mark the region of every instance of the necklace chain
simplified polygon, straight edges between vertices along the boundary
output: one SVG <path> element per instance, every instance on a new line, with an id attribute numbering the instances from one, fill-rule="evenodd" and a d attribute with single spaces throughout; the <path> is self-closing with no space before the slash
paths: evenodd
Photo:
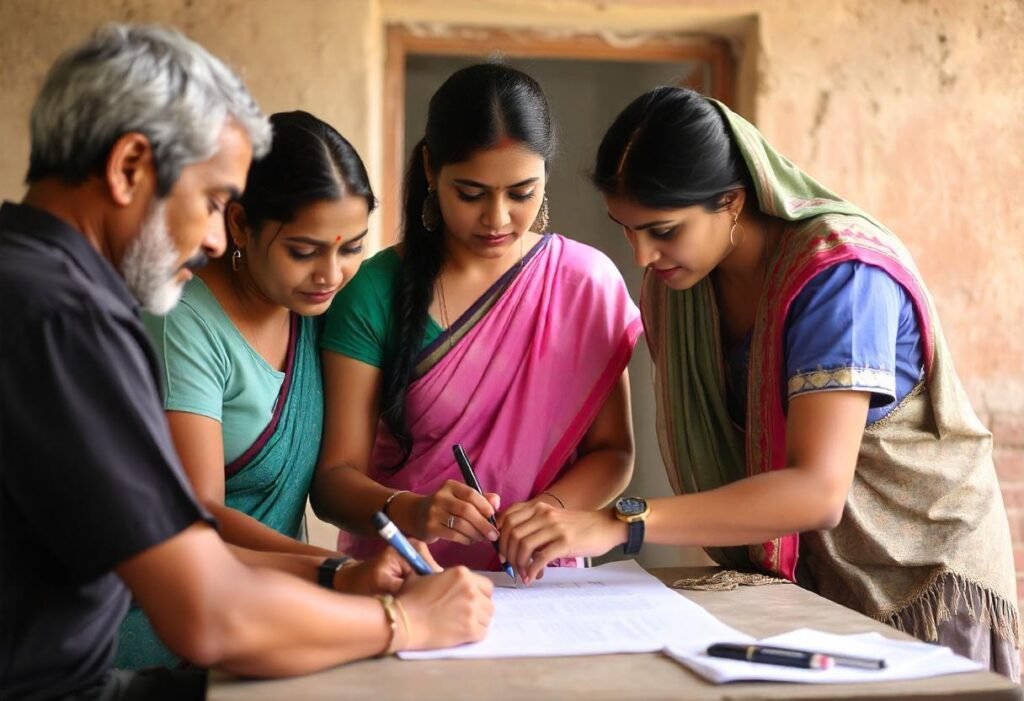
<path id="1" fill-rule="evenodd" d="M 453 345 L 453 339 L 451 333 L 451 325 L 448 313 L 443 283 L 442 274 L 439 272 L 435 282 L 435 294 L 438 300 L 440 319 L 443 331 L 448 334 L 447 342 L 450 351 Z M 524 263 L 524 256 L 525 256 L 523 236 L 520 236 L 520 258 L 517 264 L 520 268 Z"/>
<path id="2" fill-rule="evenodd" d="M 447 342 L 450 351 L 453 345 L 453 340 L 450 332 L 451 326 L 448 314 L 442 278 L 439 273 L 435 283 L 435 290 L 438 300 L 442 327 L 444 332 L 448 335 Z"/>

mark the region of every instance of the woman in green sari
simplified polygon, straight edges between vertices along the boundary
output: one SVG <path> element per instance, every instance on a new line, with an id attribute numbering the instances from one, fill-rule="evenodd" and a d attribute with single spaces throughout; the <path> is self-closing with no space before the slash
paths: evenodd
<path id="1" fill-rule="evenodd" d="M 355 275 L 361 260 L 369 215 L 376 203 L 362 161 L 349 143 L 334 128 L 306 112 L 273 114 L 274 141 L 270 153 L 250 166 L 245 192 L 226 205 L 225 218 L 233 249 L 230 255 L 214 261 L 186 284 L 181 302 L 165 317 L 148 316 L 144 321 L 163 363 L 165 411 L 180 459 L 201 502 L 217 518 L 220 534 L 227 543 L 252 551 L 289 554 L 318 564 L 340 553 L 301 542 L 304 510 L 319 450 L 323 420 L 323 391 L 317 342 L 318 320 L 338 291 Z M 121 628 L 118 667 L 174 666 L 180 661 L 160 642 L 141 610 L 133 607 Z M 353 593 L 375 593 L 399 581 L 387 581 L 397 562 L 362 565 L 353 561 L 334 578 L 335 587 Z M 211 201 L 211 210 L 223 206 Z"/>
<path id="2" fill-rule="evenodd" d="M 931 299 L 905 246 L 879 222 L 817 183 L 772 149 L 754 127 L 719 103 L 682 88 L 660 88 L 637 99 L 615 121 L 600 145 L 594 175 L 611 218 L 622 226 L 641 266 L 647 267 L 641 305 L 647 341 L 654 360 L 659 442 L 676 497 L 661 499 L 622 498 L 613 509 L 598 512 L 562 511 L 539 504 L 509 508 L 500 521 L 502 552 L 530 580 L 551 557 L 600 554 L 623 542 L 632 553 L 644 542 L 703 546 L 721 566 L 781 576 L 929 642 L 939 642 L 1014 679 L 1019 678 L 1019 634 L 1014 571 L 1007 521 L 993 465 L 991 435 L 975 416 L 955 372 Z"/>

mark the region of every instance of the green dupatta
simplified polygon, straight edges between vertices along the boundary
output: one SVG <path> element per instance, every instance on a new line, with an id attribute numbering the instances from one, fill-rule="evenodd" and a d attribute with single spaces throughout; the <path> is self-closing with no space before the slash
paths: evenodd
<path id="1" fill-rule="evenodd" d="M 671 485 L 678 494 L 711 490 L 750 475 L 743 429 L 730 419 L 726 398 L 725 365 L 713 284 L 707 277 L 689 290 L 673 292 L 648 273 L 644 278 L 641 306 L 647 338 L 654 362 L 659 442 Z M 881 226 L 852 204 L 844 201 L 778 154 L 751 124 L 717 101 L 711 100 L 722 112 L 750 171 L 761 211 L 785 221 L 795 222 L 825 215 L 850 215 L 863 218 L 875 226 Z M 746 569 L 758 568 L 760 557 L 754 559 L 745 547 L 705 548 L 711 558 L 723 566 Z"/>
<path id="2" fill-rule="evenodd" d="M 783 347 L 786 311 L 800 290 L 816 273 L 845 260 L 859 260 L 885 269 L 909 292 L 920 324 L 926 378 L 890 414 L 866 428 L 842 522 L 835 529 L 786 536 L 744 548 L 708 549 L 709 554 L 723 566 L 757 569 L 795 579 L 798 556 L 809 584 L 825 596 L 927 640 L 937 640 L 939 626 L 956 615 L 1018 647 L 1020 640 L 1009 532 L 992 461 L 991 435 L 977 418 L 956 375 L 932 303 L 909 253 L 899 239 L 868 215 L 826 189 L 773 150 L 753 126 L 717 102 L 751 173 L 760 211 L 790 223 L 769 262 L 752 338 L 745 428 L 732 423 L 726 405 L 725 367 L 712 282 L 706 279 L 688 291 L 672 291 L 650 276 L 645 279 L 641 307 L 654 364 L 659 442 L 673 488 L 679 493 L 712 489 L 747 476 L 785 467 L 785 393 Z"/>

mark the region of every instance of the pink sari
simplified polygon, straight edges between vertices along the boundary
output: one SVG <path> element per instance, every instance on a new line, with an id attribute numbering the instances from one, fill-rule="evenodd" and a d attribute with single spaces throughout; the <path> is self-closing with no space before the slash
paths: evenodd
<path id="1" fill-rule="evenodd" d="M 595 249 L 557 235 L 548 235 L 529 252 L 521 266 L 515 266 L 416 359 L 419 375 L 409 387 L 406 413 L 414 440 L 411 457 L 397 474 L 381 469 L 398 461 L 398 447 L 383 424 L 379 425 L 369 476 L 384 485 L 428 495 L 449 479 L 462 480 L 451 450 L 454 444 L 462 443 L 484 490 L 500 494 L 504 508 L 533 497 L 553 483 L 574 459 L 575 451 L 627 365 L 642 328 L 639 313 L 628 294 L 620 274 L 610 260 Z M 467 546 L 441 540 L 430 545 L 431 553 L 442 566 L 462 564 L 474 569 L 499 569 L 496 553 L 489 541 Z M 360 559 L 381 549 L 382 540 L 340 533 L 338 548 Z"/>

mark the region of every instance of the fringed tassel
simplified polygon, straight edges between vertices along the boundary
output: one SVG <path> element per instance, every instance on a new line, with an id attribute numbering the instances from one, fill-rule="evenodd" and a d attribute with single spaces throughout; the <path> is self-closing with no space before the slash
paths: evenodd
<path id="1" fill-rule="evenodd" d="M 882 622 L 925 641 L 932 642 L 938 640 L 938 625 L 960 612 L 966 612 L 971 621 L 977 622 L 994 631 L 999 638 L 1020 648 L 1021 636 L 1017 606 L 978 584 L 950 571 L 945 571 L 938 574 L 919 596 L 897 611 L 879 618 Z"/>

